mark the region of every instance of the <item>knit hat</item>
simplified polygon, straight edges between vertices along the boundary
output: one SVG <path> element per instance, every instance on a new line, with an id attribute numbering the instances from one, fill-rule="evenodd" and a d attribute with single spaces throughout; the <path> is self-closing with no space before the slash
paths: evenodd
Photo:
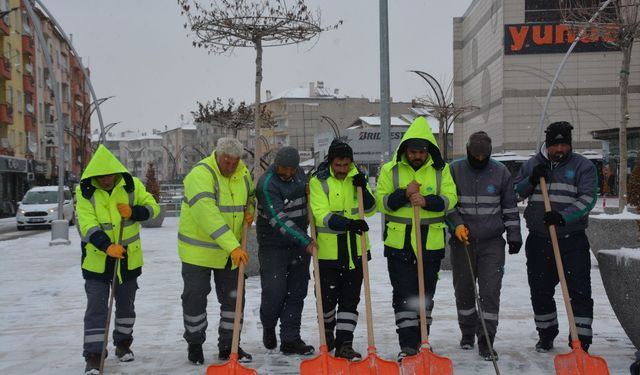
<path id="1" fill-rule="evenodd" d="M 296 148 L 289 146 L 285 146 L 280 149 L 277 153 L 274 160 L 275 165 L 285 167 L 298 167 L 300 160 L 299 154 Z"/>
<path id="2" fill-rule="evenodd" d="M 328 153 L 328 160 L 330 164 L 335 158 L 350 158 L 353 162 L 353 151 L 351 147 L 346 143 L 336 138 L 332 142 L 329 148 Z"/>
<path id="3" fill-rule="evenodd" d="M 563 121 L 555 122 L 550 124 L 545 131 L 546 135 L 545 141 L 546 147 L 552 146 L 558 144 L 566 144 L 571 146 L 571 131 L 573 127 L 569 122 Z"/>
<path id="4" fill-rule="evenodd" d="M 425 139 L 419 138 L 410 138 L 405 141 L 406 149 L 414 149 L 427 151 L 429 147 L 429 141 Z"/>
<path id="5" fill-rule="evenodd" d="M 474 133 L 470 136 L 466 146 L 468 153 L 475 157 L 482 155 L 488 157 L 491 155 L 492 149 L 491 139 L 485 131 L 479 131 Z"/>

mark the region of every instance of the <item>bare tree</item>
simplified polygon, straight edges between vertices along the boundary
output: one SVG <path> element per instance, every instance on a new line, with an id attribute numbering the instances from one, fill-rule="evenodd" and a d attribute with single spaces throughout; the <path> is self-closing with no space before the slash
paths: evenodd
<path id="1" fill-rule="evenodd" d="M 464 113 L 476 110 L 478 107 L 470 105 L 464 106 L 456 106 L 453 101 L 453 92 L 452 88 L 453 80 L 444 91 L 442 85 L 431 75 L 422 71 L 412 71 L 425 80 L 432 90 L 432 94 L 428 93 L 425 97 L 420 97 L 412 100 L 412 108 L 424 108 L 427 114 L 437 119 L 439 123 L 439 127 L 438 142 L 444 159 L 448 161 L 448 135 L 452 125 L 458 117 Z"/>
<path id="2" fill-rule="evenodd" d="M 621 212 L 625 208 L 627 200 L 627 127 L 630 117 L 628 107 L 628 92 L 631 56 L 634 40 L 640 36 L 640 0 L 612 0 L 595 22 L 588 26 L 590 30 L 596 30 L 603 40 L 620 49 L 622 54 L 622 59 L 619 78 L 620 100 L 620 112 L 621 116 L 619 134 L 620 151 L 619 170 L 619 207 Z M 597 0 L 560 0 L 560 7 L 564 21 L 579 30 L 586 28 L 585 24 L 600 7 L 602 2 Z"/>
<path id="3" fill-rule="evenodd" d="M 180 13 L 188 18 L 183 27 L 193 32 L 193 46 L 207 49 L 210 53 L 219 54 L 232 51 L 237 47 L 252 47 L 256 50 L 255 95 L 255 108 L 261 108 L 262 57 L 263 47 L 279 46 L 299 43 L 313 39 L 325 30 L 337 28 L 342 22 L 323 28 L 320 21 L 320 12 L 312 13 L 306 5 L 304 0 L 294 0 L 292 4 L 288 4 L 287 0 L 260 0 L 253 2 L 249 0 L 213 0 L 205 7 L 199 0 L 177 0 L 182 9 Z M 260 116 L 256 110 L 255 115 L 256 139 L 261 135 Z M 261 150 L 261 142 L 256 141 L 256 161 L 269 149 Z M 260 168 L 256 168 L 257 174 L 261 173 Z"/>
<path id="4" fill-rule="evenodd" d="M 247 106 L 244 101 L 240 102 L 236 107 L 234 99 L 229 98 L 226 106 L 219 97 L 211 101 L 205 103 L 197 102 L 198 109 L 191 112 L 196 122 L 209 124 L 224 129 L 226 134 L 231 131 L 233 138 L 237 137 L 238 131 L 244 129 L 250 129 L 254 128 L 255 122 L 255 116 L 253 107 Z M 262 106 L 261 111 L 259 115 L 262 128 L 271 128 L 275 126 L 271 111 L 266 108 L 266 106 Z"/>

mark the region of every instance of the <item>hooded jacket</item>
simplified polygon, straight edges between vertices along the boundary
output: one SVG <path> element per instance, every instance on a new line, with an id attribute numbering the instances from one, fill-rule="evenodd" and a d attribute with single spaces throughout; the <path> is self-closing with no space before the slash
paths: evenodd
<path id="1" fill-rule="evenodd" d="M 537 154 L 523 164 L 515 180 L 517 196 L 519 200 L 529 199 L 524 215 L 529 231 L 541 237 L 549 238 L 549 231 L 543 220 L 545 211 L 542 195 L 539 184 L 532 186 L 529 181 L 529 177 L 537 164 L 545 164 L 549 170 L 549 179 L 546 181 L 552 210 L 558 211 L 566 222 L 565 226 L 555 226 L 559 238 L 567 237 L 576 232 L 584 231 L 588 225 L 588 217 L 590 210 L 594 207 L 597 200 L 598 185 L 596 168 L 592 162 L 584 157 L 571 151 L 567 154 L 566 158 L 558 163 L 551 163 L 547 156 L 545 144 L 543 149 Z"/>
<path id="2" fill-rule="evenodd" d="M 182 262 L 203 267 L 218 269 L 231 268 L 235 269 L 238 265 L 233 265 L 229 256 L 240 244 L 244 220 L 244 212 L 248 204 L 251 214 L 254 210 L 253 206 L 254 192 L 250 174 L 242 159 L 233 174 L 227 177 L 223 176 L 219 169 L 215 153 L 197 163 L 186 176 L 184 180 L 184 198 L 182 203 L 178 237 L 178 252 Z"/>
<path id="3" fill-rule="evenodd" d="M 76 205 L 78 229 L 81 237 L 82 259 L 82 272 L 85 279 L 111 280 L 116 259 L 107 256 L 106 251 L 110 244 L 119 243 L 126 248 L 125 258 L 120 261 L 120 269 L 116 272 L 121 281 L 131 279 L 140 275 L 143 260 L 140 237 L 140 222 L 157 216 L 160 211 L 158 204 L 139 179 L 133 176 L 105 146 L 100 145 L 93 156 L 82 175 L 80 184 L 76 188 Z M 95 178 L 96 176 L 117 174 L 113 189 L 109 192 L 101 188 Z M 126 220 L 121 217 L 117 207 L 118 203 L 128 204 L 132 209 L 132 216 Z"/>
<path id="4" fill-rule="evenodd" d="M 414 180 L 421 184 L 420 193 L 425 197 L 426 205 L 420 211 L 423 248 L 427 250 L 443 250 L 445 246 L 445 214 L 453 209 L 457 202 L 456 187 L 449 170 L 449 166 L 443 161 L 437 143 L 428 123 L 423 117 L 418 117 L 413 122 L 401 140 L 392 160 L 383 166 L 379 178 L 376 191 L 378 208 L 384 215 L 385 221 L 384 239 L 386 255 L 394 255 L 407 256 L 407 252 L 412 251 L 415 255 L 416 248 L 414 224 L 414 210 L 406 196 L 406 189 L 409 183 Z M 424 164 L 416 170 L 409 164 L 405 155 L 407 141 L 416 138 L 428 141 L 428 157 Z M 445 256 L 442 251 L 433 256 Z"/>

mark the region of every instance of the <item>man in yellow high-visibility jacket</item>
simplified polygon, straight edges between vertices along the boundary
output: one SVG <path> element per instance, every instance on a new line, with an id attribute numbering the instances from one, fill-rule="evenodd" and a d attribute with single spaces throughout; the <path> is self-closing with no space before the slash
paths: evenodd
<path id="1" fill-rule="evenodd" d="M 113 340 L 116 347 L 116 357 L 123 362 L 133 361 L 134 357 L 130 347 L 133 340 L 132 333 L 136 315 L 134 307 L 135 298 L 138 287 L 137 278 L 141 273 L 143 261 L 140 237 L 140 222 L 156 216 L 161 210 L 151 194 L 147 192 L 140 180 L 132 176 L 128 171 L 106 147 L 100 145 L 83 173 L 80 183 L 76 189 L 77 226 L 81 237 L 82 261 L 82 273 L 85 280 L 85 290 L 87 297 L 87 306 L 84 318 L 84 355 L 86 362 L 85 374 L 98 374 L 102 349 L 108 309 L 109 292 L 116 265 L 116 258 L 120 260 L 119 267 L 116 272 L 118 279 L 114 293 L 116 312 Z"/>
<path id="2" fill-rule="evenodd" d="M 384 245 L 384 254 L 387 259 L 389 275 L 393 289 L 393 306 L 401 351 L 398 356 L 398 360 L 418 352 L 421 342 L 419 324 L 417 258 L 416 253 L 416 239 L 414 225 L 414 207 L 420 207 L 420 214 L 423 251 L 424 278 L 427 303 L 427 320 L 429 325 L 434 304 L 433 299 L 435 292 L 441 260 L 444 256 L 445 240 L 445 214 L 453 209 L 457 203 L 456 186 L 450 174 L 449 168 L 442 158 L 434 136 L 427 121 L 422 117 L 418 117 L 411 125 L 403 137 L 391 161 L 385 164 L 380 173 L 376 190 L 378 209 L 385 214 Z"/>
<path id="3" fill-rule="evenodd" d="M 361 354 L 354 350 L 352 345 L 353 335 L 358 319 L 357 307 L 360 299 L 360 292 L 363 279 L 362 256 L 369 256 L 368 226 L 365 221 L 359 219 L 357 192 L 357 186 L 363 189 L 363 206 L 366 216 L 373 215 L 376 208 L 375 199 L 371 192 L 364 174 L 358 171 L 353 161 L 353 152 L 349 145 L 335 139 L 330 146 L 327 161 L 320 164 L 317 172 L 310 181 L 310 203 L 316 226 L 324 321 L 328 345 L 330 350 L 335 346 L 335 356 L 353 360 L 361 358 Z M 367 249 L 361 249 L 360 236 L 365 236 Z"/>
<path id="4" fill-rule="evenodd" d="M 222 138 L 218 140 L 216 149 L 212 154 L 195 165 L 184 180 L 184 197 L 181 210 L 178 238 L 178 249 L 182 264 L 182 274 L 184 285 L 182 296 L 183 315 L 185 331 L 183 336 L 188 344 L 188 360 L 195 364 L 202 364 L 204 360 L 202 345 L 206 339 L 207 319 L 207 297 L 211 290 L 211 273 L 213 273 L 217 297 L 220 304 L 220 318 L 218 330 L 219 359 L 227 360 L 230 356 L 235 307 L 235 299 L 237 284 L 239 262 L 248 263 L 248 255 L 240 243 L 244 221 L 251 223 L 253 219 L 253 184 L 248 169 L 240 159 L 244 150 L 242 144 L 234 138 Z M 250 362 L 252 357 L 239 347 L 238 352 L 240 362 Z"/>

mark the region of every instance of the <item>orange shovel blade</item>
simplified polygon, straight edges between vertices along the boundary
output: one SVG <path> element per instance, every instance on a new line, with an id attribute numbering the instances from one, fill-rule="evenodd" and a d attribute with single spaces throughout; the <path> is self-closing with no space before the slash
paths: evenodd
<path id="1" fill-rule="evenodd" d="M 257 371 L 240 365 L 237 359 L 237 353 L 231 353 L 229 362 L 222 364 L 213 364 L 208 366 L 207 370 L 206 375 L 258 375 Z"/>
<path id="2" fill-rule="evenodd" d="M 350 375 L 400 375 L 399 365 L 394 361 L 385 360 L 375 355 L 375 349 L 372 353 L 371 350 L 368 355 L 364 360 L 356 362 L 351 362 L 349 365 L 350 371 Z"/>
<path id="3" fill-rule="evenodd" d="M 554 362 L 557 375 L 610 375 L 607 364 L 604 358 L 597 356 L 590 355 L 583 350 L 578 343 L 577 345 L 573 345 L 573 350 L 568 353 L 555 355 Z"/>
<path id="4" fill-rule="evenodd" d="M 453 375 L 453 366 L 452 361 L 448 358 L 436 355 L 428 348 L 421 348 L 420 352 L 414 356 L 409 356 L 402 359 L 401 366 L 403 375 Z"/>
<path id="5" fill-rule="evenodd" d="M 305 360 L 302 361 L 300 365 L 300 375 L 345 375 L 349 374 L 349 364 L 347 360 L 343 358 L 335 358 L 329 354 L 326 345 L 322 345 L 320 348 L 320 354 L 314 358 Z"/>

